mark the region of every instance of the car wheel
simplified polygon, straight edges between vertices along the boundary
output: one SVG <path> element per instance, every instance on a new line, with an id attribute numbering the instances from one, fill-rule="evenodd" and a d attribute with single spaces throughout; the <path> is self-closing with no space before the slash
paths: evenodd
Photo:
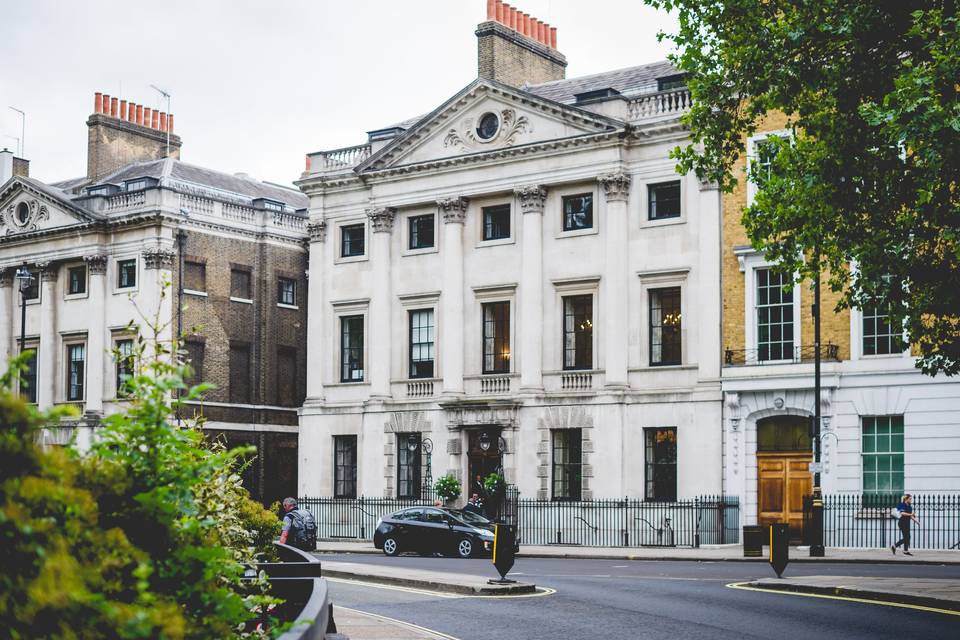
<path id="1" fill-rule="evenodd" d="M 457 547 L 457 555 L 462 558 L 468 558 L 472 557 L 474 549 L 474 545 L 472 541 L 467 538 L 463 538 L 458 542 Z"/>
<path id="2" fill-rule="evenodd" d="M 399 545 L 395 538 L 387 537 L 384 541 L 382 550 L 385 555 L 393 557 L 399 555 Z"/>

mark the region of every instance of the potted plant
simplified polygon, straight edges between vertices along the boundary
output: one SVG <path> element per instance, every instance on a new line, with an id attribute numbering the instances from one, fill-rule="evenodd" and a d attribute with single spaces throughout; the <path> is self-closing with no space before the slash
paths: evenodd
<path id="1" fill-rule="evenodd" d="M 434 485 L 434 489 L 436 494 L 439 499 L 443 500 L 445 504 L 449 506 L 461 493 L 461 484 L 453 475 L 448 474 L 439 478 Z"/>

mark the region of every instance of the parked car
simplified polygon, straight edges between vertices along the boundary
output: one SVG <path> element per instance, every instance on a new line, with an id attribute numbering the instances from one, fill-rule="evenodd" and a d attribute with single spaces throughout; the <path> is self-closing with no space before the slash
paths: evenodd
<path id="1" fill-rule="evenodd" d="M 402 552 L 416 552 L 424 555 L 439 553 L 467 558 L 491 552 L 494 538 L 494 524 L 483 516 L 462 510 L 431 507 L 410 507 L 381 518 L 374 535 L 374 546 L 388 556 L 395 556 Z"/>

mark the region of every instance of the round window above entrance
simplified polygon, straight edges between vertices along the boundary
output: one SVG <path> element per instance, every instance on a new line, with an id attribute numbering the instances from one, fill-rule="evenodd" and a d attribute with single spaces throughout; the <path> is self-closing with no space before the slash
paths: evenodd
<path id="1" fill-rule="evenodd" d="M 496 135 L 499 128 L 500 122 L 499 118 L 495 113 L 489 112 L 480 117 L 480 119 L 477 127 L 477 134 L 480 139 L 485 140 L 490 140 Z"/>
<path id="2" fill-rule="evenodd" d="M 16 217 L 19 224 L 26 224 L 30 216 L 30 212 L 28 204 L 24 202 L 18 204 L 16 211 Z"/>

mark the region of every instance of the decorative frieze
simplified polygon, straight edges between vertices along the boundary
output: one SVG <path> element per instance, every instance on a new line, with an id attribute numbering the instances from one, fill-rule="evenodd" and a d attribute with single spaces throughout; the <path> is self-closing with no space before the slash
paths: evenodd
<path id="1" fill-rule="evenodd" d="M 366 215 L 370 220 L 373 233 L 391 233 L 396 213 L 396 209 L 391 207 L 376 207 L 366 209 Z"/>
<path id="2" fill-rule="evenodd" d="M 309 223 L 307 226 L 310 242 L 324 242 L 327 234 L 327 224 L 325 220 L 319 220 L 321 221 Z"/>
<path id="3" fill-rule="evenodd" d="M 11 203 L 8 207 L 0 213 L 0 227 L 6 227 L 5 235 L 34 231 L 38 229 L 39 222 L 49 219 L 49 212 L 46 205 L 35 199 Z"/>
<path id="4" fill-rule="evenodd" d="M 143 252 L 144 265 L 146 269 L 172 269 L 176 254 L 173 250 L 159 247 L 155 249 L 149 249 Z"/>
<path id="5" fill-rule="evenodd" d="M 107 266 L 108 259 L 107 255 L 97 254 L 84 256 L 84 260 L 91 275 L 101 275 L 105 274 Z"/>
<path id="6" fill-rule="evenodd" d="M 520 209 L 523 214 L 542 214 L 547 194 L 547 189 L 541 185 L 526 185 L 515 189 L 514 192 L 518 199 L 520 204 Z"/>
<path id="7" fill-rule="evenodd" d="M 469 201 L 465 196 L 445 199 L 437 200 L 437 204 L 443 219 L 445 223 L 464 223 Z"/>
<path id="8" fill-rule="evenodd" d="M 621 172 L 617 172 L 598 177 L 598 181 L 603 189 L 607 202 L 626 202 L 629 197 L 629 191 L 631 183 L 630 176 Z"/>

